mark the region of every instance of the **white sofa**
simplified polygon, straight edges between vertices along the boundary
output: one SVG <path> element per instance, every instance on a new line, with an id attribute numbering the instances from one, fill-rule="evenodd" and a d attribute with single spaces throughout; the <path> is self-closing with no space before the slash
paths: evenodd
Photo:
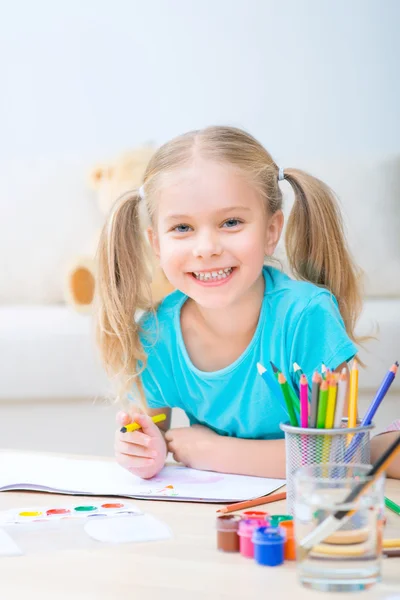
<path id="1" fill-rule="evenodd" d="M 91 317 L 77 314 L 67 306 L 45 306 L 4 306 L 0 308 L 0 400 L 19 400 L 29 398 L 33 400 L 80 398 L 97 398 L 110 397 L 112 389 L 102 368 L 96 350 Z M 358 328 L 360 334 L 370 332 L 379 323 L 378 339 L 369 341 L 359 353 L 366 365 L 366 369 L 360 372 L 360 389 L 371 392 L 376 389 L 387 369 L 400 355 L 400 301 L 396 299 L 367 299 Z M 400 389 L 400 377 L 393 382 L 393 389 Z"/>

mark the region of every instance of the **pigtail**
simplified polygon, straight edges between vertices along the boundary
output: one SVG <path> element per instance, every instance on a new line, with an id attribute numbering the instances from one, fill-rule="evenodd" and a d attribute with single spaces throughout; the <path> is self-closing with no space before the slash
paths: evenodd
<path id="1" fill-rule="evenodd" d="M 284 177 L 292 186 L 296 198 L 287 223 L 285 243 L 288 260 L 294 276 L 299 279 L 306 280 L 330 290 L 336 298 L 349 336 L 356 343 L 360 341 L 355 334 L 355 326 L 362 308 L 362 295 L 360 283 L 360 272 L 353 260 L 346 243 L 342 219 L 337 201 L 331 189 L 320 180 L 300 170 L 294 169 L 285 169 Z"/>
<path id="2" fill-rule="evenodd" d="M 148 252 L 140 220 L 140 199 L 139 192 L 132 192 L 121 197 L 111 213 L 102 231 L 98 248 L 97 323 L 97 340 L 103 362 L 109 375 L 118 378 L 121 400 L 131 387 L 134 379 L 138 373 L 138 361 L 146 365 L 146 356 L 139 338 L 139 325 L 135 317 L 138 310 L 148 311 L 152 309 L 150 284 L 151 280 Z"/>

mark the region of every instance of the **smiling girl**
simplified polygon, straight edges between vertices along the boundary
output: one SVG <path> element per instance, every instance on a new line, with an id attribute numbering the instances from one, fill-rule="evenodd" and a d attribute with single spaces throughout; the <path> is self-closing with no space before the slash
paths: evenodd
<path id="1" fill-rule="evenodd" d="M 143 429 L 129 433 L 116 432 L 116 455 L 119 463 L 140 477 L 151 478 L 163 467 L 168 450 L 184 465 L 205 470 L 272 477 L 285 477 L 285 449 L 279 424 L 288 419 L 282 403 L 257 374 L 257 361 L 267 365 L 273 360 L 289 378 L 297 361 L 309 379 L 322 363 L 339 372 L 356 353 L 354 328 L 361 306 L 357 270 L 346 247 L 339 210 L 332 191 L 321 181 L 297 169 L 280 170 L 264 147 L 246 132 L 231 127 L 212 127 L 177 137 L 160 148 L 150 160 L 141 188 L 118 200 L 104 228 L 99 246 L 99 298 L 98 341 L 109 374 L 120 377 L 121 393 L 145 400 L 146 414 L 134 410 L 118 416 L 120 425 L 136 420 Z M 151 306 L 145 244 L 139 215 L 144 207 L 150 219 L 148 237 L 164 272 L 175 290 L 153 311 Z M 296 199 L 286 227 L 286 251 L 295 280 L 265 263 L 273 254 L 283 231 L 282 195 L 279 182 L 284 179 L 291 184 Z M 171 408 L 180 407 L 189 417 L 190 427 L 169 429 Z M 149 417 L 161 412 L 168 414 L 164 429 L 157 427 Z M 146 311 L 140 322 L 134 319 L 139 309 Z"/>

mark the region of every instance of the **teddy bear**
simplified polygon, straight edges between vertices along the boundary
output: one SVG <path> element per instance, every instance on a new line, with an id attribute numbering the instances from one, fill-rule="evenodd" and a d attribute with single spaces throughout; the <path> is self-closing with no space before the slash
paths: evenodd
<path id="1" fill-rule="evenodd" d="M 154 151 L 151 146 L 144 146 L 123 154 L 110 164 L 96 166 L 91 173 L 89 179 L 89 185 L 96 195 L 98 208 L 102 215 L 106 217 L 117 198 L 128 191 L 137 188 L 141 185 L 146 166 Z M 77 311 L 81 313 L 92 313 L 96 282 L 95 272 L 96 268 L 95 258 L 100 232 L 98 232 L 88 249 L 86 255 L 78 256 L 74 259 L 68 270 L 66 280 L 66 301 Z M 153 275 L 151 284 L 153 303 L 157 303 L 173 290 L 164 273 L 153 255 L 152 271 Z M 143 227 L 145 230 L 146 224 L 143 220 Z"/>

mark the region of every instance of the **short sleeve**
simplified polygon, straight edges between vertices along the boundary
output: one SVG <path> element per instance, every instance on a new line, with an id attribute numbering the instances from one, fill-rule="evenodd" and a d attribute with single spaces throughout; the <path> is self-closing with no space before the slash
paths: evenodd
<path id="1" fill-rule="evenodd" d="M 327 291 L 322 291 L 318 295 L 312 298 L 301 314 L 295 329 L 292 342 L 290 364 L 298 363 L 310 382 L 314 371 L 321 371 L 322 362 L 331 370 L 335 370 L 339 365 L 352 359 L 357 352 L 357 348 L 348 335 L 335 297 Z"/>
<path id="2" fill-rule="evenodd" d="M 150 409 L 162 408 L 170 406 L 168 399 L 165 396 L 166 391 L 165 386 L 161 387 L 160 383 L 162 382 L 163 378 L 160 372 L 157 377 L 152 369 L 151 364 L 148 364 L 143 371 L 140 376 L 147 404 Z"/>

